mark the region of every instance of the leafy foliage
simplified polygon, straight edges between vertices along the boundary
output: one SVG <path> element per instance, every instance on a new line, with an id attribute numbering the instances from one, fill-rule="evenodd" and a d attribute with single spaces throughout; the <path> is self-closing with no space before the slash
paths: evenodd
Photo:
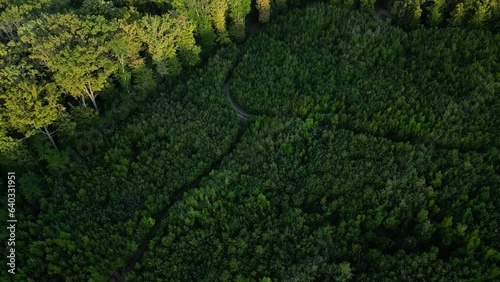
<path id="1" fill-rule="evenodd" d="M 497 0 L 396 0 L 388 22 L 367 16 L 382 3 L 371 0 L 332 0 L 300 10 L 307 0 L 114 0 L 108 1 L 0 0 L 0 161 L 2 171 L 15 168 L 18 173 L 19 234 L 16 242 L 18 281 L 106 281 L 114 270 L 123 268 L 153 230 L 160 229 L 138 266 L 127 278 L 140 281 L 346 281 L 412 280 L 493 281 L 499 278 L 498 198 L 500 185 L 499 90 L 500 7 Z M 246 133 L 221 92 L 227 77 L 234 77 L 228 87 L 238 104 L 252 114 Z M 237 59 L 237 49 L 230 41 L 244 42 L 250 20 L 258 17 L 265 30 L 239 49 L 243 56 L 233 76 L 227 76 Z M 455 28 L 425 30 L 421 27 L 443 27 L 449 25 Z M 96 110 L 86 109 L 89 98 Z M 160 212 L 171 206 L 165 219 Z M 364 12 L 335 8 L 339 5 Z M 217 44 L 226 46 L 215 52 Z"/>
<path id="2" fill-rule="evenodd" d="M 334 9 L 322 4 L 310 9 L 294 11 L 282 18 L 280 23 L 267 26 L 266 32 L 252 39 L 231 83 L 234 99 L 250 112 L 273 115 L 294 115 L 302 117 L 313 117 L 323 114 L 334 114 L 334 120 L 345 127 L 361 131 L 450 148 L 468 149 L 485 149 L 491 146 L 500 146 L 497 130 L 500 126 L 499 120 L 492 117 L 499 115 L 500 104 L 496 93 L 500 90 L 497 55 L 500 51 L 500 37 L 484 31 L 467 31 L 458 29 L 422 30 L 406 33 L 383 22 L 348 10 Z"/>
<path id="3" fill-rule="evenodd" d="M 161 95 L 143 107 L 140 113 L 124 124 L 120 131 L 105 133 L 101 135 L 87 133 L 77 145 L 82 160 L 73 160 L 70 168 L 60 179 L 54 178 L 50 180 L 53 187 L 50 194 L 39 199 L 40 211 L 36 217 L 26 222 L 20 239 L 29 251 L 21 256 L 20 261 L 25 261 L 19 267 L 19 277 L 41 281 L 52 281 L 61 279 L 82 280 L 106 280 L 112 271 L 122 266 L 146 237 L 148 230 L 153 226 L 155 213 L 168 204 L 173 193 L 192 182 L 229 148 L 237 132 L 237 121 L 220 92 L 227 72 L 233 63 L 236 49 L 225 49 L 211 60 L 205 70 L 196 72 L 191 78 L 173 88 L 170 93 Z M 93 144 L 95 151 L 87 155 L 88 146 Z"/>
<path id="4" fill-rule="evenodd" d="M 178 75 L 182 69 L 182 64 L 193 66 L 199 61 L 200 48 L 196 44 L 193 36 L 194 26 L 188 21 L 186 17 L 178 16 L 171 16 L 167 14 L 161 17 L 157 16 L 146 16 L 139 22 L 138 33 L 139 38 L 147 45 L 147 50 L 156 66 L 159 74 L 173 76 Z"/>
<path id="5" fill-rule="evenodd" d="M 257 281 L 269 276 L 273 281 L 347 281 L 351 280 L 372 281 L 380 279 L 433 280 L 448 278 L 459 281 L 491 278 L 491 274 L 499 271 L 489 254 L 498 248 L 496 201 L 500 180 L 494 160 L 498 157 L 498 150 L 486 155 L 438 150 L 355 133 L 310 120 L 257 118 L 253 123 L 234 153 L 225 159 L 220 169 L 211 173 L 198 189 L 186 193 L 183 200 L 172 208 L 163 226 L 163 234 L 153 240 L 142 264 L 137 268 L 131 279 L 151 281 L 157 279 L 172 281 Z"/>
<path id="6" fill-rule="evenodd" d="M 329 281 L 428 280 L 480 281 L 498 279 L 498 198 L 500 181 L 497 123 L 490 123 L 489 115 L 497 109 L 496 44 L 498 38 L 488 33 L 457 30 L 429 31 L 421 30 L 407 34 L 386 24 L 352 12 L 319 5 L 285 15 L 250 42 L 229 88 L 243 107 L 256 115 L 235 151 L 224 159 L 220 168 L 203 180 L 198 189 L 189 191 L 170 210 L 159 235 L 152 241 L 143 261 L 128 278 L 143 281 Z M 448 111 L 457 105 L 478 119 L 452 117 L 462 122 L 450 124 Z M 487 103 L 478 103 L 477 113 L 473 101 L 488 99 Z M 432 139 L 440 131 L 446 138 Z M 484 152 L 467 151 L 480 147 Z M 399 87 L 411 88 L 408 93 Z"/>

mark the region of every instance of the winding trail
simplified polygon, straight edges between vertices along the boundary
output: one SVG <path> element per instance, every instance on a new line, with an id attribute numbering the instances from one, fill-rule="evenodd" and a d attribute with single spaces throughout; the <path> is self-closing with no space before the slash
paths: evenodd
<path id="1" fill-rule="evenodd" d="M 391 14 L 389 10 L 384 8 L 377 8 L 373 13 L 372 11 L 372 15 L 377 18 L 383 18 L 381 19 L 388 18 L 389 18 Z"/>
<path id="2" fill-rule="evenodd" d="M 150 230 L 145 241 L 139 246 L 134 254 L 129 260 L 126 265 L 119 269 L 113 271 L 110 275 L 109 281 L 116 282 L 126 281 L 127 274 L 134 269 L 136 263 L 140 261 L 147 250 L 152 239 L 156 237 L 158 231 L 160 231 L 163 220 L 168 217 L 170 208 L 179 201 L 183 199 L 184 193 L 189 190 L 198 188 L 203 178 L 209 175 L 211 171 L 219 169 L 224 158 L 232 153 L 240 142 L 248 127 L 247 120 L 252 116 L 239 106 L 234 100 L 230 94 L 229 85 L 234 71 L 241 61 L 245 48 L 246 41 L 239 46 L 239 50 L 238 59 L 235 65 L 230 70 L 223 87 L 222 91 L 227 101 L 236 113 L 240 123 L 239 131 L 236 138 L 230 146 L 229 150 L 218 159 L 206 170 L 202 173 L 192 182 L 182 187 L 173 194 L 168 205 L 161 209 L 155 216 L 155 224 Z M 350 131 L 356 134 L 362 134 L 378 138 L 383 138 L 395 142 L 409 143 L 415 146 L 423 145 L 438 149 L 452 150 L 453 149 L 462 152 L 471 152 L 484 153 L 486 149 L 472 150 L 465 150 L 458 148 L 453 148 L 436 144 L 433 140 L 429 144 L 394 135 L 380 134 L 375 134 L 362 129 L 357 129 L 353 127 L 339 124 L 338 128 Z M 389 17 L 391 13 L 387 10 L 379 9 L 371 15 L 381 18 Z M 261 25 L 253 23 L 254 29 L 250 35 L 252 35 L 259 32 Z M 254 113 L 256 115 L 272 117 L 264 113 Z M 294 116 L 286 116 L 290 118 Z"/>
<path id="3" fill-rule="evenodd" d="M 228 79 L 224 86 L 223 90 L 226 100 L 231 104 L 232 108 L 236 111 L 237 115 L 240 120 L 245 122 L 250 116 L 250 115 L 243 110 L 233 99 L 230 95 L 229 89 L 229 85 L 230 79 Z"/>
<path id="4" fill-rule="evenodd" d="M 163 220 L 168 217 L 170 208 L 176 203 L 182 199 L 185 192 L 189 190 L 198 188 L 203 178 L 209 175 L 211 171 L 218 170 L 224 158 L 232 153 L 240 142 L 247 128 L 247 119 L 251 116 L 242 109 L 237 104 L 230 95 L 229 88 L 229 84 L 234 70 L 241 60 L 242 53 L 244 52 L 244 43 L 240 49 L 237 62 L 229 72 L 222 90 L 225 97 L 237 114 L 240 121 L 240 127 L 236 138 L 232 143 L 228 151 L 222 155 L 206 170 L 202 173 L 192 182 L 184 186 L 175 192 L 170 199 L 170 203 L 168 204 L 157 213 L 155 217 L 155 224 L 150 230 L 144 242 L 140 245 L 139 245 L 134 254 L 128 261 L 126 265 L 119 269 L 113 271 L 110 275 L 109 281 L 116 282 L 121 282 L 125 281 L 128 274 L 142 258 L 144 253 L 148 250 L 149 244 L 153 238 L 155 238 L 162 225 Z"/>
<path id="5" fill-rule="evenodd" d="M 189 190 L 199 188 L 202 180 L 214 170 L 218 170 L 224 158 L 235 150 L 236 146 L 240 143 L 241 139 L 245 132 L 247 127 L 247 123 L 240 123 L 240 128 L 237 137 L 230 146 L 229 150 L 218 159 L 206 170 L 201 174 L 192 182 L 184 186 L 175 192 L 170 199 L 170 203 L 158 212 L 155 217 L 155 223 L 153 227 L 149 232 L 146 239 L 137 249 L 133 256 L 129 260 L 125 266 L 112 272 L 109 281 L 118 282 L 126 281 L 127 274 L 134 269 L 136 263 L 142 259 L 144 253 L 148 250 L 149 244 L 156 236 L 161 227 L 164 219 L 168 217 L 170 209 L 174 204 L 183 199 L 184 193 Z"/>
<path id="6" fill-rule="evenodd" d="M 247 41 L 245 41 L 238 46 L 239 51 L 236 64 L 230 69 L 223 87 L 222 91 L 226 99 L 235 111 L 240 122 L 240 126 L 237 136 L 226 153 L 222 155 L 205 171 L 198 176 L 195 180 L 176 191 L 172 196 L 169 203 L 155 215 L 155 224 L 150 230 L 145 240 L 136 250 L 133 256 L 128 261 L 126 265 L 119 269 L 115 270 L 110 273 L 109 281 L 116 282 L 124 282 L 129 272 L 133 270 L 137 262 L 141 260 L 144 254 L 147 250 L 152 239 L 156 237 L 157 233 L 161 229 L 161 225 L 164 219 L 168 217 L 170 208 L 176 203 L 182 199 L 185 192 L 191 189 L 195 189 L 199 187 L 202 179 L 209 175 L 211 171 L 219 169 L 223 159 L 232 153 L 240 142 L 248 126 L 247 119 L 252 116 L 245 112 L 234 100 L 230 95 L 229 86 L 230 81 L 235 68 L 238 66 L 241 61 Z M 249 35 L 246 40 L 260 31 L 262 25 L 257 20 L 251 23 Z"/>

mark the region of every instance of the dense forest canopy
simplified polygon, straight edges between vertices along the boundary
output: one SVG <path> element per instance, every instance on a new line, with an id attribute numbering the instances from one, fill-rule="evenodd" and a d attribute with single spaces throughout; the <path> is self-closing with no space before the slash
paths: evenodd
<path id="1" fill-rule="evenodd" d="M 498 233 L 500 184 L 500 97 L 500 6 L 497 0 L 340 0 L 318 1 L 292 0 L 91 0 L 69 1 L 0 0 L 0 185 L 7 186 L 6 171 L 16 171 L 17 263 L 15 281 L 94 281 L 123 280 L 138 281 L 428 281 L 483 281 L 500 279 L 500 250 Z M 235 103 L 250 114 L 235 113 Z M 0 194 L 0 201 L 7 203 L 7 193 Z M 0 210 L 1 218 L 7 218 L 7 208 Z"/>
<path id="2" fill-rule="evenodd" d="M 163 231 L 153 240 L 144 260 L 131 275 L 136 280 L 189 281 L 425 281 L 486 281 L 499 278 L 498 229 L 499 161 L 498 105 L 500 37 L 486 31 L 467 31 L 455 28 L 439 30 L 419 30 L 407 33 L 386 23 L 348 10 L 320 5 L 287 13 L 248 42 L 241 62 L 236 68 L 230 84 L 231 93 L 242 108 L 260 117 L 253 119 L 237 149 L 197 189 L 186 193 L 185 199 L 174 206 L 162 227 Z"/>
<path id="3" fill-rule="evenodd" d="M 487 280 L 498 276 L 498 235 L 494 232 L 498 225 L 497 200 L 500 180 L 494 164 L 496 158 L 498 169 L 498 156 L 433 149 L 361 134 L 308 120 L 304 121 L 296 118 L 274 119 L 265 117 L 255 120 L 234 153 L 226 159 L 220 169 L 209 176 L 198 189 L 187 193 L 185 200 L 175 205 L 163 226 L 163 232 L 154 240 L 132 279 L 143 281 L 158 279 L 162 281 L 270 281 L 332 281 L 396 281 Z"/>
<path id="4" fill-rule="evenodd" d="M 231 83 L 235 100 L 250 112 L 275 115 L 294 115 L 304 117 L 314 117 L 324 115 L 333 115 L 336 122 L 352 129 L 404 140 L 427 143 L 446 148 L 469 150 L 486 150 L 492 146 L 499 148 L 498 130 L 500 122 L 495 116 L 500 116 L 500 102 L 498 95 L 500 89 L 498 57 L 500 53 L 500 36 L 483 30 L 468 31 L 456 28 L 425 30 L 421 29 L 408 33 L 378 20 L 352 16 L 351 10 L 304 10 L 300 16 L 282 18 L 281 24 L 266 26 L 266 32 L 250 39 L 245 57 L 235 72 L 235 76 Z"/>

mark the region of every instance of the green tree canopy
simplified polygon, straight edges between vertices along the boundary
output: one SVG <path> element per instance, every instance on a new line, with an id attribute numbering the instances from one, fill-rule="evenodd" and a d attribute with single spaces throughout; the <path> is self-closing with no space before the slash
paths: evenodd
<path id="1" fill-rule="evenodd" d="M 90 98 L 97 111 L 96 96 L 109 84 L 109 79 L 118 69 L 118 65 L 111 57 L 108 41 L 112 40 L 118 31 L 116 24 L 108 21 L 103 16 L 96 16 L 80 17 L 74 14 L 57 14 L 46 16 L 28 23 L 20 29 L 21 41 L 29 46 L 30 57 L 39 61 L 53 73 L 53 78 L 57 86 L 64 92 L 80 100 L 86 108 L 86 98 Z"/>
<path id="2" fill-rule="evenodd" d="M 48 136 L 55 148 L 56 146 L 48 127 L 60 117 L 64 109 L 58 102 L 58 96 L 55 90 L 55 85 L 51 84 L 40 86 L 39 83 L 21 82 L 14 88 L 10 89 L 2 95 L 0 97 L 4 102 L 1 115 L 7 122 L 7 126 L 28 137 L 40 131 Z"/>
<path id="3" fill-rule="evenodd" d="M 147 50 L 153 61 L 156 64 L 158 73 L 165 76 L 174 76 L 179 74 L 183 65 L 192 66 L 199 62 L 200 47 L 195 44 L 194 33 L 194 26 L 186 16 L 175 14 L 166 14 L 162 16 L 146 16 L 139 21 L 137 32 L 140 39 L 147 46 Z"/>

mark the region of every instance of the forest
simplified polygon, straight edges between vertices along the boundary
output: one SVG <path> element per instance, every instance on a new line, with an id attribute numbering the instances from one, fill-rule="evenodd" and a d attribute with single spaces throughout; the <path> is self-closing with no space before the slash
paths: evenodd
<path id="1" fill-rule="evenodd" d="M 499 203 L 500 189 L 500 7 L 498 0 L 130 0 L 0 0 L 0 195 L 2 219 L 16 219 L 15 276 L 8 272 L 9 235 L 4 226 L 1 281 L 493 281 L 500 279 Z M 15 203 L 7 190 L 15 183 Z M 15 171 L 15 182 L 6 176 Z"/>

